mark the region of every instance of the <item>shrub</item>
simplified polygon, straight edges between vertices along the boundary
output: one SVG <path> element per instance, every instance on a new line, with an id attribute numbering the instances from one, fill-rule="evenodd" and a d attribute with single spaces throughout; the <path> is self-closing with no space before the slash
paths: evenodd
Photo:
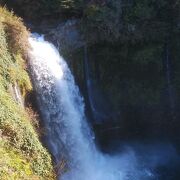
<path id="1" fill-rule="evenodd" d="M 0 21 L 4 24 L 4 28 L 6 33 L 6 36 L 10 52 L 13 53 L 19 53 L 17 52 L 24 54 L 26 51 L 27 53 L 28 43 L 28 32 L 25 26 L 23 25 L 22 20 L 22 19 L 14 15 L 14 13 L 12 12 L 7 11 L 7 9 L 5 8 L 0 8 L 0 15 L 1 13 Z"/>
<path id="2" fill-rule="evenodd" d="M 8 145 L 8 144 L 5 139 L 0 138 L 0 176 L 2 180 L 19 179 L 29 179 L 29 178 L 38 180 L 39 178 L 38 176 L 34 176 L 31 168 L 30 165 L 22 156 L 18 151 Z"/>

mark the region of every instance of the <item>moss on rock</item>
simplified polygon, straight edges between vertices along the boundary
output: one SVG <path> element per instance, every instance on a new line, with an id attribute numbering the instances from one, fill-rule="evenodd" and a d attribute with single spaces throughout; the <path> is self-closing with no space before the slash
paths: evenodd
<path id="1" fill-rule="evenodd" d="M 1 134 L 0 139 L 0 170 L 0 179 L 53 179 L 53 169 L 50 155 L 47 151 L 42 145 L 31 123 L 31 119 L 25 109 L 20 106 L 13 98 L 11 94 L 8 89 L 9 85 L 12 84 L 17 83 L 20 88 L 22 95 L 27 95 L 25 94 L 32 90 L 31 82 L 26 69 L 26 64 L 24 59 L 27 50 L 28 44 L 27 45 L 28 32 L 20 19 L 5 9 L 0 7 L 0 130 Z"/>

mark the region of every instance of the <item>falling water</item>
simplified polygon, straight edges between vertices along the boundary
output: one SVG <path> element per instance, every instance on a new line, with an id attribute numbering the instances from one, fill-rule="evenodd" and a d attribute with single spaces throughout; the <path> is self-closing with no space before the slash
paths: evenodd
<path id="1" fill-rule="evenodd" d="M 165 67 L 165 72 L 167 84 L 167 89 L 169 101 L 169 109 L 171 116 L 172 119 L 175 119 L 175 103 L 173 90 L 172 79 L 171 65 L 169 64 L 171 64 L 170 59 L 171 59 L 170 56 L 170 52 L 168 42 L 167 43 L 165 46 L 165 54 L 164 52 L 165 56 L 164 59 L 165 63 L 164 61 Z"/>
<path id="2" fill-rule="evenodd" d="M 87 97 L 89 105 L 92 115 L 94 121 L 98 124 L 98 123 L 102 123 L 108 120 L 113 120 L 113 112 L 112 107 L 110 102 L 108 102 L 106 96 L 103 94 L 101 88 L 100 90 L 99 82 L 96 82 L 94 78 L 93 79 L 91 74 L 92 74 L 88 59 L 88 54 L 86 45 L 85 44 L 84 51 L 84 73 L 86 84 Z"/>
<path id="3" fill-rule="evenodd" d="M 68 171 L 61 176 L 61 180 L 137 180 L 152 179 L 153 175 L 148 170 L 140 168 L 137 162 L 134 152 L 130 150 L 128 150 L 120 155 L 110 156 L 106 154 L 102 154 L 96 147 L 93 141 L 93 134 L 86 121 L 86 118 L 84 112 L 84 103 L 78 88 L 75 84 L 73 76 L 66 63 L 57 50 L 52 44 L 44 40 L 43 36 L 36 36 L 30 37 L 29 41 L 32 47 L 30 54 L 30 62 L 31 72 L 34 83 L 34 87 L 37 93 L 37 97 L 42 117 L 45 130 L 45 134 L 48 148 L 54 158 L 56 163 L 60 160 L 62 152 L 66 152 L 66 158 L 68 165 Z"/>

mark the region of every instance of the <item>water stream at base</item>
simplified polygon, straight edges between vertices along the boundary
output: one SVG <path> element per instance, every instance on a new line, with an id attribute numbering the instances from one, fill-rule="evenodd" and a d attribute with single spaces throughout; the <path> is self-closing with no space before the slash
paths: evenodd
<path id="1" fill-rule="evenodd" d="M 142 165 L 142 163 L 139 163 L 134 152 L 129 148 L 128 148 L 120 154 L 112 155 L 104 154 L 99 151 L 95 145 L 94 140 L 94 136 L 86 120 L 84 109 L 84 102 L 82 97 L 79 92 L 79 90 L 75 83 L 74 78 L 64 59 L 60 55 L 55 46 L 44 40 L 43 36 L 34 35 L 28 39 L 32 48 L 30 54 L 30 64 L 32 77 L 35 90 L 37 94 L 37 98 L 42 117 L 45 130 L 46 142 L 49 150 L 53 156 L 57 164 L 61 158 L 62 152 L 66 152 L 66 158 L 69 170 L 59 177 L 62 180 L 148 180 L 156 179 L 152 172 L 147 168 Z"/>

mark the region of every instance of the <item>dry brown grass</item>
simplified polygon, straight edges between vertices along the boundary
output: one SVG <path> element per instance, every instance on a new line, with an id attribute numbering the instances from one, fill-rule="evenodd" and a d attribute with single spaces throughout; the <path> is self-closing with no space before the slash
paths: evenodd
<path id="1" fill-rule="evenodd" d="M 24 25 L 22 19 L 14 15 L 15 14 L 11 11 L 10 13 L 5 7 L 0 7 L 0 21 L 3 25 L 4 26 L 8 41 L 8 45 L 11 52 L 16 53 L 22 53 L 25 57 L 27 53 L 27 50 L 29 47 L 28 39 L 29 33 L 27 29 Z"/>
<path id="2" fill-rule="evenodd" d="M 63 173 L 67 171 L 67 163 L 65 159 L 62 159 L 57 165 L 56 163 L 55 170 L 57 175 L 59 176 L 63 174 Z"/>

